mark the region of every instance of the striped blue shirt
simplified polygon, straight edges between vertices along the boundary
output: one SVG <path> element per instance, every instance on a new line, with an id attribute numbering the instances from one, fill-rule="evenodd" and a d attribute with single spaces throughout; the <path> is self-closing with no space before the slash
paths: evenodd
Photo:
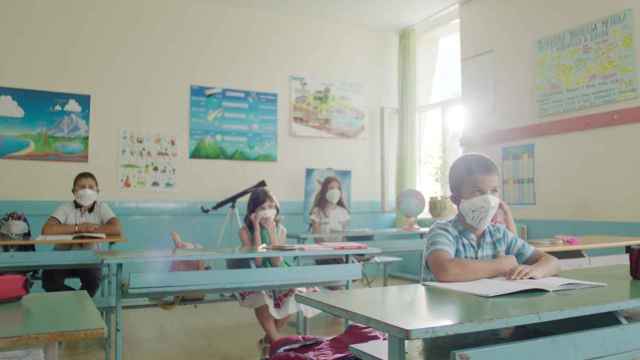
<path id="1" fill-rule="evenodd" d="M 434 224 L 427 235 L 426 240 L 426 249 L 425 258 L 429 256 L 431 252 L 438 250 L 447 252 L 453 257 L 462 259 L 477 260 L 491 260 L 499 256 L 512 255 L 516 257 L 518 263 L 522 264 L 532 255 L 535 249 L 529 244 L 510 232 L 502 225 L 489 225 L 479 240 L 471 231 L 465 227 L 458 216 L 451 220 Z M 425 281 L 432 281 L 436 280 L 428 265 L 425 263 Z"/>

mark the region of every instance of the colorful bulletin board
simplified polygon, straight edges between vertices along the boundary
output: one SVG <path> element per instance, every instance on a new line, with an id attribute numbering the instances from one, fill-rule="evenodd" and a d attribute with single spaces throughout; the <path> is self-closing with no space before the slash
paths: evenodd
<path id="1" fill-rule="evenodd" d="M 536 205 L 535 184 L 535 149 L 534 144 L 526 144 L 517 146 L 503 147 L 502 154 L 503 199 L 510 205 Z"/>
<path id="2" fill-rule="evenodd" d="M 7 159 L 82 162 L 88 162 L 89 135 L 90 131 L 90 96 L 78 94 L 0 87 L 0 158 Z"/>
<path id="3" fill-rule="evenodd" d="M 215 159 L 261 161 L 277 161 L 277 93 L 272 93 L 227 89 L 217 87 L 193 86 L 191 87 L 190 108 L 190 132 L 189 153 L 191 159 Z"/>
<path id="4" fill-rule="evenodd" d="M 633 11 L 629 9 L 560 33 L 538 40 L 536 44 L 536 96 L 539 116 L 543 117 L 555 114 L 575 111 L 637 98 L 638 94 L 638 84 L 636 58 L 634 43 L 634 32 Z"/>
<path id="5" fill-rule="evenodd" d="M 290 76 L 290 115 L 291 131 L 294 136 L 307 137 L 342 138 L 366 138 L 366 114 L 362 84 L 342 81 L 338 82 L 318 81 L 303 77 Z"/>
<path id="6" fill-rule="evenodd" d="M 176 165 L 178 154 L 176 135 L 165 135 L 149 132 L 134 131 L 123 129 L 120 134 L 119 188 L 125 190 L 137 190 L 170 191 L 176 188 Z"/>
<path id="7" fill-rule="evenodd" d="M 325 178 L 332 176 L 338 178 L 341 184 L 343 198 L 347 207 L 351 209 L 351 171 L 347 170 L 321 169 L 314 169 L 308 168 L 305 173 L 304 213 L 305 223 L 309 223 L 309 217 L 316 195 L 321 190 L 321 185 Z"/>

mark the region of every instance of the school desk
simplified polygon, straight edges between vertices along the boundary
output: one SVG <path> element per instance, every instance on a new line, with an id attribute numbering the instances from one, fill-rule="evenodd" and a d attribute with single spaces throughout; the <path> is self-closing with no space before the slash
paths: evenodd
<path id="1" fill-rule="evenodd" d="M 4 253 L 0 252 L 0 272 L 23 271 L 27 271 L 45 269 L 54 269 L 77 268 L 101 266 L 102 260 L 94 250 L 74 250 L 72 251 L 47 251 L 25 252 L 8 252 Z"/>
<path id="2" fill-rule="evenodd" d="M 46 245 L 50 246 L 59 245 L 68 245 L 91 244 L 97 244 L 108 243 L 110 248 L 115 244 L 122 243 L 126 243 L 127 239 L 123 236 L 119 235 L 108 235 L 105 239 L 87 238 L 81 238 L 69 240 L 20 240 L 4 239 L 0 239 L 0 246 L 36 245 L 34 246 Z"/>
<path id="3" fill-rule="evenodd" d="M 539 240 L 532 242 L 533 246 L 540 250 L 551 253 L 556 252 L 581 251 L 611 248 L 624 248 L 629 246 L 640 245 L 640 237 L 627 237 L 603 235 L 588 235 L 584 236 L 579 236 L 580 240 L 580 243 L 575 245 L 555 244 L 548 244 L 541 245 L 537 242 L 546 240 Z M 548 239 L 548 241 L 552 241 L 555 239 Z"/>
<path id="4" fill-rule="evenodd" d="M 583 359 L 587 358 L 610 359 L 630 359 L 640 355 L 640 343 L 636 340 L 640 329 L 640 323 L 627 324 L 618 312 L 640 306 L 640 282 L 630 279 L 628 266 L 618 266 L 580 269 L 561 273 L 565 277 L 607 283 L 606 287 L 564 291 L 555 293 L 533 292 L 488 298 L 415 284 L 376 288 L 367 288 L 348 291 L 336 291 L 329 294 L 304 294 L 295 296 L 298 302 L 351 321 L 369 326 L 388 334 L 388 342 L 377 345 L 370 351 L 361 347 L 360 351 L 371 354 L 366 359 L 388 359 L 401 360 L 407 358 L 405 340 L 428 339 L 550 321 L 575 318 L 581 316 L 611 313 L 619 323 L 601 328 L 499 344 L 487 344 L 479 348 L 453 349 L 453 359 L 472 359 L 476 360 L 512 358 L 525 359 Z"/>
<path id="5" fill-rule="evenodd" d="M 210 294 L 257 290 L 270 290 L 286 288 L 318 286 L 346 282 L 348 289 L 352 280 L 361 278 L 362 270 L 361 264 L 350 261 L 355 255 L 375 255 L 380 253 L 379 249 L 373 248 L 354 250 L 335 250 L 291 251 L 251 250 L 236 248 L 232 249 L 159 251 L 112 251 L 98 253 L 106 268 L 102 276 L 107 278 L 105 292 L 108 298 L 101 304 L 108 324 L 114 316 L 114 327 L 108 329 L 109 337 L 106 346 L 107 359 L 110 359 L 113 338 L 113 348 L 116 360 L 122 359 L 123 347 L 122 311 L 126 301 L 143 298 L 159 300 L 186 294 Z M 167 263 L 180 260 L 207 261 L 238 259 L 269 258 L 282 257 L 292 260 L 291 267 L 232 269 L 216 269 L 207 271 L 130 273 L 125 277 L 123 269 L 127 264 L 155 262 Z M 302 257 L 311 259 L 324 256 L 345 257 L 345 264 L 302 266 Z M 298 314 L 297 328 L 300 333 L 306 333 L 306 323 L 303 317 Z"/>
<path id="6" fill-rule="evenodd" d="M 335 232 L 328 235 L 324 234 L 304 233 L 288 233 L 287 237 L 295 240 L 300 244 L 327 237 L 328 236 L 335 236 L 347 238 L 350 237 L 369 237 L 377 240 L 369 241 L 362 241 L 373 247 L 380 249 L 383 254 L 393 254 L 406 253 L 419 254 L 417 268 L 421 270 L 418 276 L 418 281 L 422 280 L 423 270 L 425 244 L 424 239 L 430 228 L 420 228 L 414 231 L 410 231 L 398 228 L 388 228 L 384 229 L 375 229 L 351 230 L 343 232 Z M 386 274 L 386 265 L 385 264 L 382 272 Z M 386 275 L 382 277 L 386 284 Z M 407 237 L 418 237 L 413 239 L 407 239 Z"/>
<path id="7" fill-rule="evenodd" d="M 45 345 L 45 359 L 50 360 L 57 359 L 57 346 L 59 342 L 86 340 L 105 337 L 105 324 L 92 300 L 85 291 L 71 291 L 69 292 L 43 293 L 29 294 L 20 301 L 0 305 L 0 348 L 12 348 L 39 345 Z"/>
<path id="8" fill-rule="evenodd" d="M 300 244 L 306 243 L 311 240 L 322 239 L 328 237 L 355 237 L 353 238 L 361 237 L 384 238 L 397 238 L 399 237 L 404 238 L 412 236 L 423 238 L 428 232 L 430 228 L 420 228 L 414 231 L 410 231 L 398 228 L 386 228 L 384 229 L 357 229 L 340 232 L 333 232 L 329 234 L 299 233 L 288 233 L 287 238 L 295 240 Z"/>

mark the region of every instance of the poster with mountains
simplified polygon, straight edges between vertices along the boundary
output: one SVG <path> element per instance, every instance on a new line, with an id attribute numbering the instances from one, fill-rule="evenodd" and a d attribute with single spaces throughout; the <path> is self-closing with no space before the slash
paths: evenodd
<path id="1" fill-rule="evenodd" d="M 89 130 L 90 130 L 90 95 L 0 87 L 0 159 L 88 162 Z"/>
<path id="2" fill-rule="evenodd" d="M 190 104 L 190 130 L 189 153 L 191 159 L 206 159 L 260 161 L 266 162 L 277 160 L 277 94 L 273 93 L 228 89 L 216 87 L 209 87 L 193 85 L 191 89 Z"/>

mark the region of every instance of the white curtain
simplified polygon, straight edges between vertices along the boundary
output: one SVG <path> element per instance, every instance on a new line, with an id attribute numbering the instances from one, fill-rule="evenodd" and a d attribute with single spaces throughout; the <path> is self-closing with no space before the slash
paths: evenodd
<path id="1" fill-rule="evenodd" d="M 416 94 L 416 33 L 415 29 L 411 28 L 402 31 L 400 35 L 399 50 L 399 97 L 400 101 L 399 114 L 399 143 L 398 160 L 397 193 L 403 190 L 416 187 L 417 171 L 416 173 L 417 157 Z"/>

